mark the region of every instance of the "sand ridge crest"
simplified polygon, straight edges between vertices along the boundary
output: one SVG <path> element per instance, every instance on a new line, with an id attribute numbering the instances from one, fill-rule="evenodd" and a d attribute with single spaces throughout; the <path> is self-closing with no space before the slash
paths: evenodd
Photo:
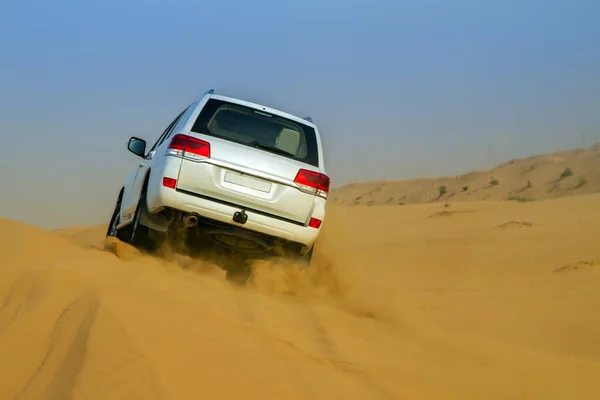
<path id="1" fill-rule="evenodd" d="M 457 176 L 411 179 L 399 181 L 380 181 L 352 183 L 332 190 L 331 198 L 334 203 L 344 205 L 400 205 L 455 201 L 464 202 L 488 200 L 502 201 L 506 200 L 524 202 L 600 192 L 600 158 L 598 154 L 599 143 L 589 148 L 577 149 L 548 154 L 543 154 L 521 159 L 509 160 L 488 171 L 474 171 Z"/>

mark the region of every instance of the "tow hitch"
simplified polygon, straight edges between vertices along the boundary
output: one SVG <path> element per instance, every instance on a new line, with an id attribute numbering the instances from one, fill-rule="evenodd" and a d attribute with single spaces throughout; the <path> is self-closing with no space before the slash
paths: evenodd
<path id="1" fill-rule="evenodd" d="M 248 215 L 245 212 L 245 210 L 243 210 L 239 212 L 235 212 L 233 217 L 233 221 L 237 223 L 244 224 L 246 223 L 248 219 Z"/>

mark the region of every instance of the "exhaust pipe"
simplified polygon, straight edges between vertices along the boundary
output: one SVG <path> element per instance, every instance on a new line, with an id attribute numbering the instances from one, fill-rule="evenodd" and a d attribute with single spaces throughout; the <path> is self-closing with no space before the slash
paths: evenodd
<path id="1" fill-rule="evenodd" d="M 186 228 L 188 228 L 196 226 L 198 221 L 196 216 L 192 215 L 187 215 L 183 217 L 183 223 Z"/>

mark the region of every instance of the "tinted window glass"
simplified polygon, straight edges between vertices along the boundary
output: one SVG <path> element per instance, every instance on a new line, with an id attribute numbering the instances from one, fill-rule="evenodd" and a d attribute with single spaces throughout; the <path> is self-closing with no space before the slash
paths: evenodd
<path id="1" fill-rule="evenodd" d="M 293 159 L 318 167 L 318 152 L 315 132 L 312 127 L 284 118 L 251 108 L 215 99 L 210 99 L 203 109 L 192 127 L 192 131 L 221 138 Z"/>

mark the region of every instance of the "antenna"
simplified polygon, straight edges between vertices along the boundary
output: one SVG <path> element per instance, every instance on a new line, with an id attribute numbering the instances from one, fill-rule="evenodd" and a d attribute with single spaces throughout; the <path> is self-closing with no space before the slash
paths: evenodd
<path id="1" fill-rule="evenodd" d="M 311 117 L 309 116 L 308 116 L 304 118 L 306 120 L 312 123 L 313 123 L 313 121 Z"/>
<path id="2" fill-rule="evenodd" d="M 214 89 L 211 89 L 207 91 L 206 94 L 214 94 L 215 90 L 214 92 Z"/>

